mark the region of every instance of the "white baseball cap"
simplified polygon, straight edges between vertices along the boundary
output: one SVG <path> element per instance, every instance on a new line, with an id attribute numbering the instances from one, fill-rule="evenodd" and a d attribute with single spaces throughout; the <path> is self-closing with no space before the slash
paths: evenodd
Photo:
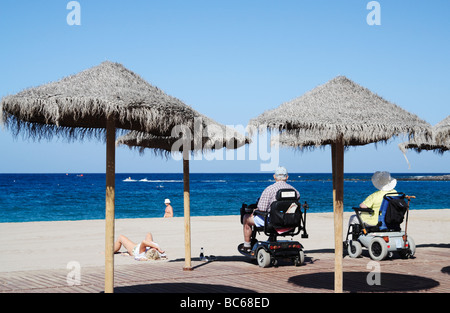
<path id="1" fill-rule="evenodd" d="M 275 174 L 274 175 L 279 178 L 286 178 L 288 176 L 288 172 L 287 172 L 286 168 L 282 167 L 278 167 L 275 171 Z"/>

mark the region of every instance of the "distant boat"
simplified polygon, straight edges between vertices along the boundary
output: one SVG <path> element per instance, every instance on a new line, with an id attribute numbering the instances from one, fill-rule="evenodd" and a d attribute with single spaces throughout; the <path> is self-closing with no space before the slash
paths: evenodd
<path id="1" fill-rule="evenodd" d="M 134 182 L 138 181 L 130 178 L 132 177 L 129 177 L 123 180 L 125 182 Z"/>

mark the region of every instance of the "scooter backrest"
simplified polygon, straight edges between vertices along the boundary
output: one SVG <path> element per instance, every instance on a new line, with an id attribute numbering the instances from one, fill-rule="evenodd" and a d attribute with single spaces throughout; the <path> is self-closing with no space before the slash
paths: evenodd
<path id="1" fill-rule="evenodd" d="M 300 230 L 301 222 L 301 208 L 299 202 L 298 203 L 299 198 L 296 191 L 293 189 L 279 189 L 276 196 L 276 200 L 271 204 L 270 211 L 270 225 L 276 228 L 291 227 L 299 227 Z"/>
<path id="2" fill-rule="evenodd" d="M 277 191 L 276 199 L 277 201 L 292 200 L 299 200 L 299 197 L 297 197 L 297 194 L 295 190 L 293 189 L 281 189 Z"/>
<path id="3" fill-rule="evenodd" d="M 386 216 L 390 214 L 390 212 L 388 212 L 389 208 L 389 202 L 393 200 L 399 199 L 403 199 L 405 198 L 405 194 L 401 192 L 396 192 L 392 193 L 387 193 L 383 198 L 379 213 L 379 222 L 381 223 L 380 228 L 380 230 L 385 230 L 392 227 L 392 225 L 388 225 L 388 221 L 386 221 Z M 395 229 L 396 228 L 400 225 L 394 225 Z"/>

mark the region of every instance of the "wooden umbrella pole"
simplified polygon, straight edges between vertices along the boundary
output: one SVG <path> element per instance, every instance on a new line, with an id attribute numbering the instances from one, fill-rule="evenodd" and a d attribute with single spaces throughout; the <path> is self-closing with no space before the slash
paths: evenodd
<path id="1" fill-rule="evenodd" d="M 340 137 L 332 146 L 332 160 L 333 182 L 333 201 L 334 219 L 335 241 L 335 293 L 343 293 L 343 270 L 342 266 L 343 260 L 343 195 L 344 173 L 344 147 L 342 137 Z"/>
<path id="2" fill-rule="evenodd" d="M 106 137 L 106 199 L 105 222 L 106 226 L 105 231 L 105 293 L 113 293 L 114 289 L 114 230 L 115 208 L 115 123 L 113 118 L 108 118 L 107 122 Z"/>
<path id="3" fill-rule="evenodd" d="M 191 242 L 190 219 L 190 199 L 189 176 L 189 156 L 188 151 L 183 151 L 183 170 L 184 192 L 184 211 L 185 245 L 185 264 L 182 270 L 192 270 L 191 261 Z"/>

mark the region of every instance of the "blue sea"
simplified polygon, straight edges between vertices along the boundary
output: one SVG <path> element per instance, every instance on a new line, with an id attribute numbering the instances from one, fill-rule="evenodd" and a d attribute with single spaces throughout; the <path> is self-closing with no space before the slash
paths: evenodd
<path id="1" fill-rule="evenodd" d="M 0 223 L 13 222 L 104 219 L 105 215 L 105 174 L 0 174 Z M 190 178 L 191 216 L 238 215 L 242 203 L 254 203 L 264 188 L 273 183 L 272 173 L 247 174 L 191 173 Z M 149 174 L 124 173 L 116 175 L 115 218 L 142 218 L 163 217 L 165 207 L 163 199 L 167 198 L 171 200 L 175 216 L 183 216 L 183 177 L 181 173 L 163 174 Z M 411 209 L 437 209 L 450 208 L 450 181 L 416 181 L 404 180 L 415 176 L 434 175 L 442 175 L 441 173 L 425 174 L 411 174 L 393 173 L 392 176 L 399 179 L 396 190 L 418 197 L 411 202 Z M 290 173 L 289 182 L 301 192 L 301 202 L 307 201 L 310 208 L 309 212 L 332 212 L 332 187 L 331 174 L 314 174 Z M 371 182 L 372 173 L 344 174 L 344 211 L 351 211 L 351 206 L 356 206 L 375 190 Z"/>

